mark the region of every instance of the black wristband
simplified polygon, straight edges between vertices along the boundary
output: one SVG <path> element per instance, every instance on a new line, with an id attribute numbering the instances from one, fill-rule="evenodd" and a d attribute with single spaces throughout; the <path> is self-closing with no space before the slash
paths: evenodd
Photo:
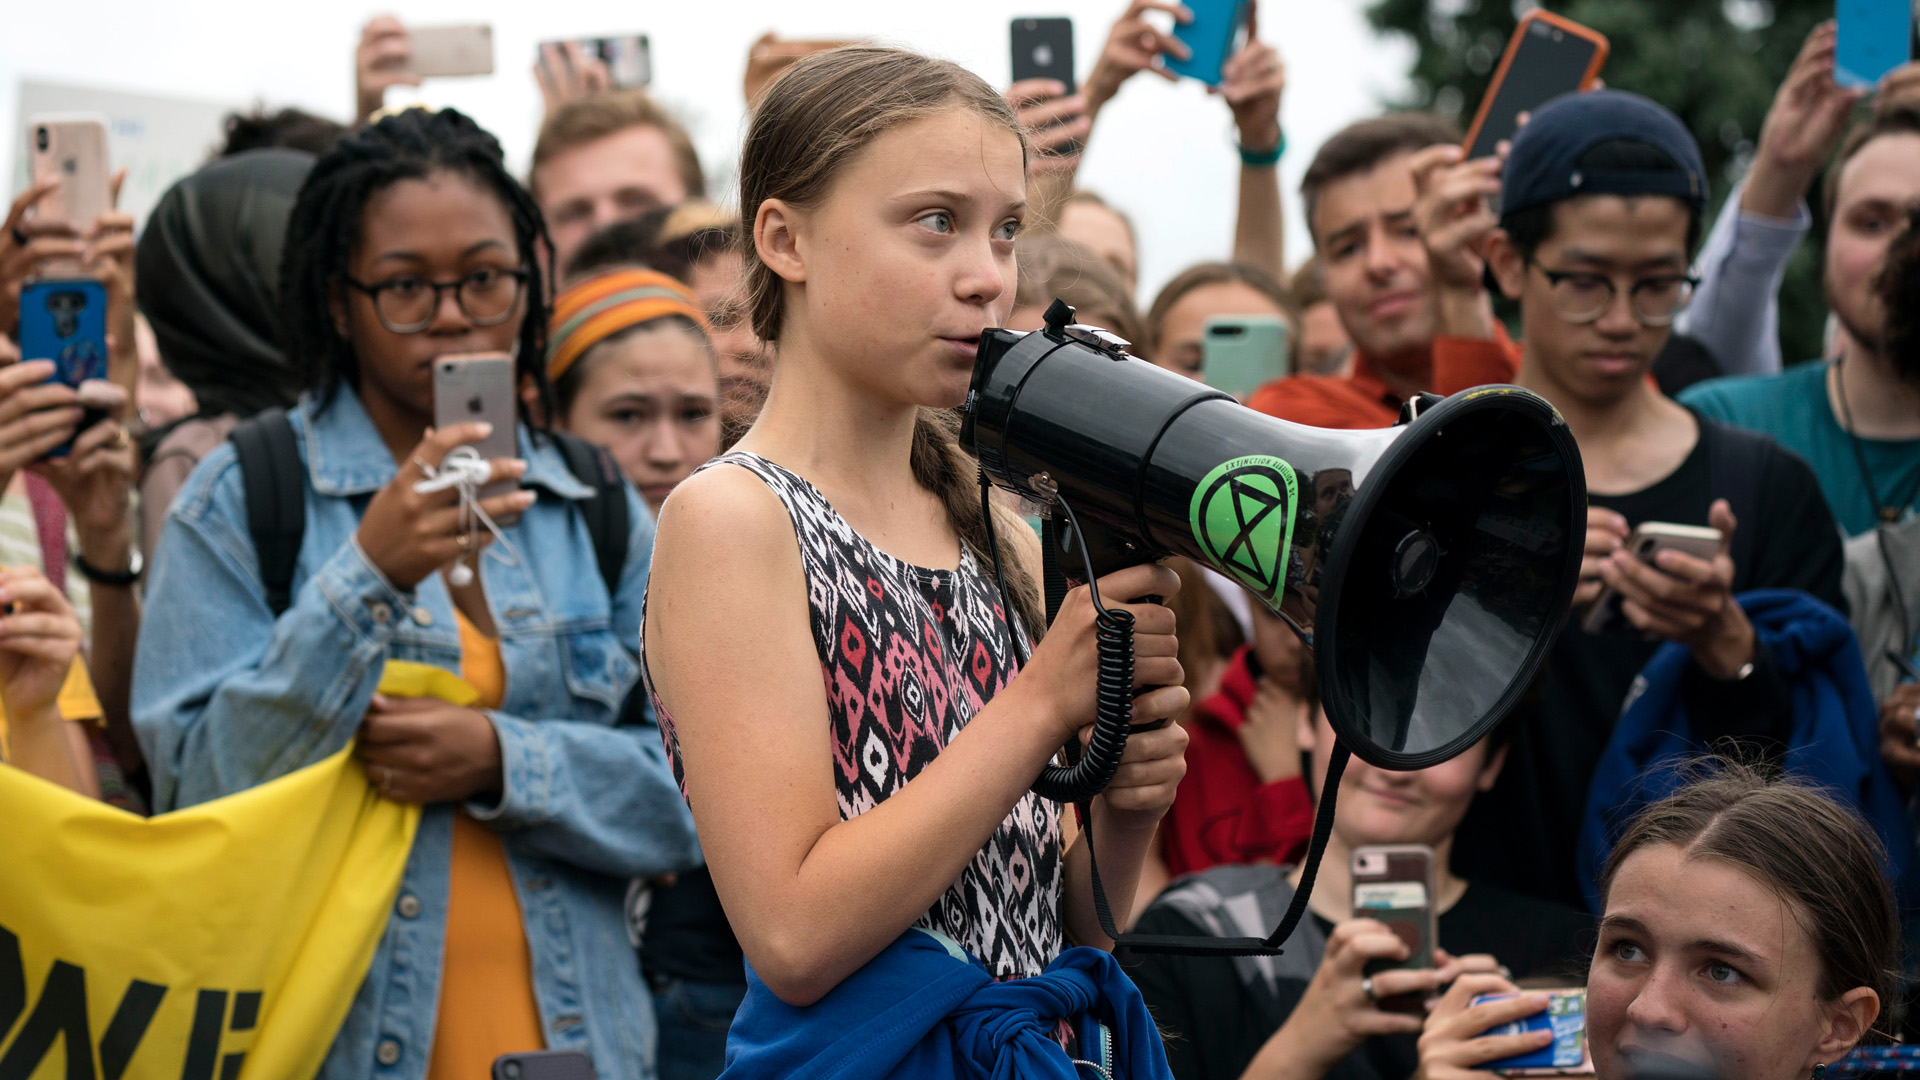
<path id="1" fill-rule="evenodd" d="M 77 550 L 73 556 L 73 564 L 93 584 L 111 587 L 130 587 L 138 582 L 144 570 L 144 560 L 137 547 L 131 550 L 128 569 L 121 571 L 107 571 L 91 565 Z"/>

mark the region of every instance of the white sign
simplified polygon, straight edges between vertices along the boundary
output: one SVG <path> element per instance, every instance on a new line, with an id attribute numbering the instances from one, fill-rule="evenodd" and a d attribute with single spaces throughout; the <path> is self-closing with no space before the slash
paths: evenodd
<path id="1" fill-rule="evenodd" d="M 217 103 L 24 79 L 18 85 L 16 121 L 13 138 L 13 194 L 17 194 L 28 182 L 28 158 L 25 152 L 29 117 L 45 113 L 98 113 L 108 120 L 110 166 L 116 171 L 124 167 L 128 174 L 119 201 L 120 208 L 135 215 L 137 229 L 160 197 L 175 181 L 202 166 L 224 141 L 224 117 L 235 108 Z"/>

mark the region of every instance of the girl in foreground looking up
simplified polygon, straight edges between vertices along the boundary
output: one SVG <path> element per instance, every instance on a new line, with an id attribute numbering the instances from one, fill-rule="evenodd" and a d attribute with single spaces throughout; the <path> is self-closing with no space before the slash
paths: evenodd
<path id="1" fill-rule="evenodd" d="M 740 166 L 748 300 L 756 334 L 778 345 L 766 410 L 740 444 L 677 488 L 662 512 L 642 648 L 659 715 L 716 884 L 756 977 L 746 1010 L 764 988 L 790 1007 L 816 1004 L 916 925 L 946 935 L 1000 979 L 1039 975 L 1067 942 L 1108 947 L 1092 906 L 1086 842 L 1063 847 L 1058 809 L 1028 791 L 1044 763 L 1093 721 L 1095 658 L 1092 607 L 1084 588 L 1073 593 L 1021 672 L 1012 635 L 1038 634 L 1035 535 L 1009 514 L 996 527 L 1017 611 L 1003 611 L 993 580 L 974 463 L 956 445 L 950 410 L 963 403 L 982 330 L 1004 324 L 1015 297 L 1014 245 L 1026 210 L 1024 137 L 1001 98 L 961 67 L 892 49 L 847 48 L 805 59 L 776 82 L 754 115 Z M 1114 910 L 1128 911 L 1140 862 L 1183 773 L 1184 732 L 1172 726 L 1133 735 L 1114 783 L 1091 804 L 1099 867 Z M 1171 717 L 1186 706 L 1171 611 L 1157 604 L 1136 604 L 1136 685 L 1161 687 L 1136 700 L 1137 718 Z M 1179 581 L 1169 569 L 1141 565 L 1101 579 L 1103 597 L 1172 596 Z"/>
<path id="2" fill-rule="evenodd" d="M 1628 1080 L 1643 1071 L 1742 1080 L 1816 1080 L 1872 1032 L 1893 990 L 1899 936 L 1893 893 L 1884 871 L 1885 855 L 1865 823 L 1819 791 L 1728 765 L 1642 810 L 1613 849 L 1602 878 L 1604 913 L 1587 983 L 1587 1035 L 1598 1080 Z M 1542 1010 L 1544 995 L 1528 995 L 1466 1007 L 1480 993 L 1515 993 L 1510 983 L 1496 975 L 1461 976 L 1428 1019 L 1420 1050 L 1422 1080 L 1488 1076 L 1475 1066 L 1545 1045 L 1537 1033 L 1476 1038 L 1490 1029 Z"/>

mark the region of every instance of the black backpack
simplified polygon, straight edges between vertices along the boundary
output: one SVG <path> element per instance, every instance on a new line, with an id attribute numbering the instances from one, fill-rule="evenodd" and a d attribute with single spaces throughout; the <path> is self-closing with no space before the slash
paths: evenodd
<path id="1" fill-rule="evenodd" d="M 240 424 L 231 434 L 243 480 L 249 532 L 255 547 L 267 602 L 276 618 L 290 606 L 292 581 L 304 531 L 304 495 L 308 481 L 294 431 L 284 409 L 267 410 Z M 575 477 L 595 490 L 593 495 L 579 504 L 609 598 L 616 594 L 625 563 L 631 524 L 624 476 L 605 449 L 561 432 L 550 432 Z"/>

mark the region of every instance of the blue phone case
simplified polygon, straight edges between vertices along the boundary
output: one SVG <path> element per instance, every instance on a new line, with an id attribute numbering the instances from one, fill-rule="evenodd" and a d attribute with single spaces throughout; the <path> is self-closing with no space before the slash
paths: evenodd
<path id="1" fill-rule="evenodd" d="M 1245 7 L 1244 0 L 1185 0 L 1194 17 L 1193 22 L 1174 25 L 1174 36 L 1189 47 L 1192 56 L 1184 61 L 1168 57 L 1165 67 L 1172 72 L 1196 79 L 1208 85 L 1218 85 L 1222 79 L 1222 68 L 1230 55 L 1235 37 L 1244 19 Z"/>
<path id="2" fill-rule="evenodd" d="M 1498 1072 L 1526 1069 L 1545 1070 L 1570 1069 L 1580 1066 L 1585 1059 L 1585 991 L 1549 991 L 1549 1003 L 1546 1011 L 1485 1032 L 1485 1036 L 1514 1035 L 1543 1030 L 1552 1031 L 1555 1039 L 1540 1050 L 1484 1064 L 1476 1068 Z M 1514 997 L 1510 994 L 1483 994 L 1472 999 L 1472 1005 Z"/>
<path id="3" fill-rule="evenodd" d="M 107 295 L 103 283 L 90 279 L 35 280 L 22 289 L 19 316 L 19 344 L 23 361 L 52 360 L 56 369 L 51 379 L 77 388 L 83 381 L 107 377 L 106 311 Z M 65 456 L 71 446 L 63 445 L 50 452 L 51 457 Z"/>
<path id="4" fill-rule="evenodd" d="M 1835 63 L 1835 81 L 1844 88 L 1871 89 L 1887 73 L 1910 59 L 1913 12 L 1910 0 L 1836 0 L 1837 37 Z"/>

